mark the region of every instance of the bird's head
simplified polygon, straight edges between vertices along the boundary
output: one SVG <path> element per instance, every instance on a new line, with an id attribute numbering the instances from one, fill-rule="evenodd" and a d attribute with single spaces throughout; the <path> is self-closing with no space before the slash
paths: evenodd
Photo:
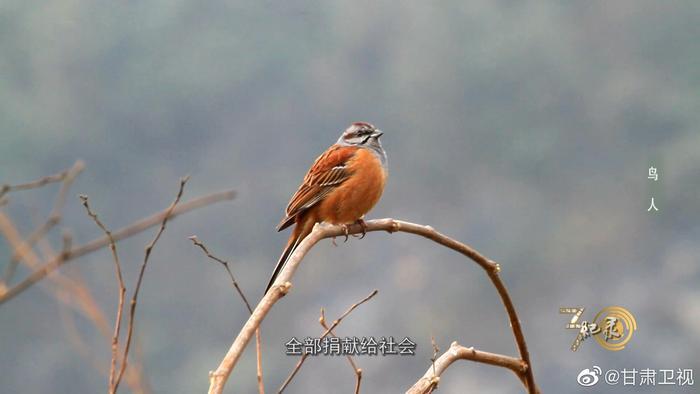
<path id="1" fill-rule="evenodd" d="M 362 122 L 354 122 L 346 129 L 338 140 L 338 144 L 343 145 L 374 147 L 380 147 L 379 139 L 383 134 L 383 132 L 379 130 L 374 126 L 368 123 Z"/>
<path id="2" fill-rule="evenodd" d="M 379 139 L 384 133 L 371 124 L 364 122 L 354 122 L 346 129 L 338 140 L 337 144 L 343 146 L 352 146 L 370 149 L 371 151 L 375 153 L 380 160 L 384 168 L 386 169 L 387 161 L 386 154 Z"/>

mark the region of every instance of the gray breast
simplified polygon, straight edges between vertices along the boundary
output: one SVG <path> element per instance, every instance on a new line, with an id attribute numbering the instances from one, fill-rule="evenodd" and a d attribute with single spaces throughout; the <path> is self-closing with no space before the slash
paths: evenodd
<path id="1" fill-rule="evenodd" d="M 377 139 L 373 139 L 366 145 L 372 152 L 372 153 L 376 155 L 379 159 L 385 171 L 388 171 L 387 160 L 387 156 L 385 151 L 382 146 L 380 141 Z"/>

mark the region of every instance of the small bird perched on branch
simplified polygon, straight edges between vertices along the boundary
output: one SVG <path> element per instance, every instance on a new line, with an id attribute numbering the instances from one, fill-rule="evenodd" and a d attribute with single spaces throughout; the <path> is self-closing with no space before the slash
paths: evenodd
<path id="1" fill-rule="evenodd" d="M 343 225 L 358 223 L 364 227 L 363 217 L 377 202 L 382 194 L 388 173 L 386 154 L 379 139 L 384 134 L 372 125 L 364 122 L 354 122 L 343 132 L 338 141 L 317 158 L 305 176 L 302 183 L 291 199 L 286 209 L 286 215 L 277 227 L 278 232 L 294 224 L 296 225 L 275 268 L 265 292 L 269 290 L 287 261 L 301 241 L 312 231 L 314 225 L 319 222 Z"/>

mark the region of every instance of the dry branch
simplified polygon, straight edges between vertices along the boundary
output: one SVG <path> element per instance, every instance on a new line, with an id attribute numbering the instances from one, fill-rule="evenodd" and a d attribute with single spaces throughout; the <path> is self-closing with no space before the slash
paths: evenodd
<path id="1" fill-rule="evenodd" d="M 49 231 L 61 221 L 62 217 L 62 211 L 65 204 L 68 191 L 75 179 L 83 170 L 86 165 L 79 159 L 70 169 L 64 171 L 59 174 L 43 178 L 38 181 L 28 183 L 23 185 L 3 187 L 7 192 L 17 190 L 24 190 L 45 185 L 54 181 L 61 181 L 61 186 L 51 211 L 47 219 L 32 232 L 15 252 L 10 259 L 10 263 L 6 266 L 4 274 L 4 282 L 9 284 L 15 272 L 21 253 L 25 252 L 27 248 L 33 247 L 39 239 L 43 238 Z"/>
<path id="2" fill-rule="evenodd" d="M 228 273 L 233 285 L 245 304 L 250 314 L 252 314 L 253 310 L 245 295 L 239 286 L 229 266 L 228 262 L 213 255 L 203 243 L 194 235 L 187 238 L 192 241 L 195 246 L 199 247 L 208 258 L 223 265 Z M 256 364 L 257 372 L 258 390 L 259 394 L 264 394 L 264 385 L 262 365 L 261 336 L 259 327 L 255 332 L 256 338 L 256 356 L 257 362 Z"/>
<path id="3" fill-rule="evenodd" d="M 528 369 L 527 364 L 522 360 L 498 354 L 486 352 L 464 347 L 455 342 L 453 342 L 448 350 L 433 362 L 422 378 L 407 391 L 406 394 L 427 394 L 432 392 L 438 385 L 442 373 L 454 362 L 458 360 L 468 360 L 487 364 L 506 368 L 512 370 L 522 381 Z"/>
<path id="4" fill-rule="evenodd" d="M 298 266 L 310 249 L 322 239 L 335 237 L 349 233 L 356 234 L 368 231 L 406 232 L 422 236 L 462 254 L 472 260 L 485 270 L 489 278 L 496 289 L 505 307 L 520 356 L 525 366 L 523 373 L 525 384 L 529 393 L 533 394 L 538 392 L 534 379 L 528 351 L 520 323 L 516 313 L 515 308 L 505 287 L 499 276 L 500 266 L 496 263 L 488 259 L 469 246 L 448 237 L 436 231 L 431 227 L 387 218 L 367 221 L 364 227 L 358 224 L 345 227 L 321 223 L 316 225 L 311 233 L 301 242 L 279 274 L 271 289 L 264 296 L 241 330 L 218 367 L 215 371 L 210 372 L 209 394 L 219 394 L 223 392 L 224 385 L 253 334 L 274 304 L 291 289 L 291 279 Z"/>
<path id="5" fill-rule="evenodd" d="M 118 389 L 119 383 L 122 378 L 127 366 L 129 352 L 131 345 L 134 328 L 135 313 L 139 294 L 143 279 L 152 251 L 165 229 L 168 221 L 181 198 L 183 194 L 185 185 L 190 177 L 185 177 L 180 180 L 179 190 L 174 200 L 165 211 L 159 228 L 154 238 L 145 248 L 144 258 L 130 303 L 128 326 L 124 350 L 121 363 L 121 367 L 114 383 L 114 394 Z"/>
<path id="6" fill-rule="evenodd" d="M 253 310 L 249 302 L 241 289 L 232 272 L 227 261 L 219 258 L 210 253 L 206 246 L 194 235 L 187 238 L 192 241 L 194 245 L 200 248 L 205 254 L 209 258 L 223 265 L 229 275 L 230 278 L 234 287 L 243 301 L 250 314 L 252 314 Z"/>
<path id="7" fill-rule="evenodd" d="M 69 169 L 53 175 L 45 176 L 37 180 L 21 184 L 14 185 L 4 184 L 0 187 L 0 198 L 6 194 L 12 191 L 16 191 L 27 190 L 41 187 L 50 183 L 59 182 L 63 181 L 67 176 L 70 170 Z M 85 165 L 82 161 L 78 160 L 74 165 L 74 167 L 78 165 L 82 167 Z"/>
<path id="8" fill-rule="evenodd" d="M 347 359 L 353 371 L 356 376 L 356 383 L 355 387 L 354 394 L 359 394 L 361 385 L 362 373 L 362 369 L 358 367 L 351 355 L 346 355 Z M 326 322 L 324 310 L 322 307 L 321 311 L 321 315 L 319 319 L 320 324 L 324 329 L 328 330 L 331 336 L 337 338 L 337 335 L 331 330 L 329 328 Z"/>
<path id="9" fill-rule="evenodd" d="M 338 319 L 334 320 L 330 327 L 325 326 L 325 317 L 322 309 L 320 321 L 326 330 L 319 338 L 321 340 L 333 332 L 333 331 L 342 321 L 349 314 L 358 307 L 373 298 L 379 291 L 375 289 L 367 296 L 349 307 Z M 281 394 L 291 382 L 309 355 L 308 353 L 304 353 L 299 360 L 292 371 L 278 391 L 278 394 Z M 356 393 L 359 389 L 359 384 L 361 377 L 361 370 L 358 370 L 351 359 L 351 363 L 358 375 L 358 379 L 356 385 Z"/>
<path id="10" fill-rule="evenodd" d="M 53 183 L 60 182 L 60 188 L 47 218 L 41 223 L 25 238 L 20 235 L 11 218 L 0 209 L 0 232 L 5 236 L 12 251 L 9 263 L 5 266 L 4 281 L 0 280 L 0 304 L 10 299 L 43 278 L 66 262 L 109 245 L 115 261 L 120 288 L 119 312 L 122 312 L 124 289 L 115 244 L 117 239 L 127 238 L 159 223 L 164 227 L 164 222 L 177 215 L 197 208 L 234 197 L 234 191 L 227 191 L 204 196 L 177 207 L 172 206 L 167 210 L 140 220 L 114 233 L 109 232 L 85 203 L 88 213 L 105 233 L 104 237 L 74 248 L 69 232 L 63 231 L 63 246 L 60 252 L 56 253 L 45 236 L 62 221 L 62 213 L 72 184 L 85 167 L 84 163 L 78 159 L 72 167 L 57 174 L 43 177 L 35 181 L 11 186 L 0 185 L 0 208 L 9 202 L 7 194 L 11 192 L 34 189 Z M 118 350 L 119 329 L 116 324 L 113 336 L 109 332 L 109 326 L 102 310 L 95 301 L 88 288 L 80 278 L 72 278 L 56 272 L 49 280 L 58 286 L 42 288 L 52 294 L 57 301 L 85 316 L 106 338 L 112 337 L 113 353 Z M 126 381 L 134 392 L 143 393 L 150 391 L 138 362 L 132 362 L 120 371 L 120 376 L 125 375 Z M 29 277 L 15 287 L 8 289 L 6 285 L 12 277 L 19 262 L 26 264 L 32 271 Z M 113 356 L 109 375 L 111 392 L 117 391 L 113 384 L 115 377 L 115 364 L 119 359 Z M 71 321 L 70 316 L 62 309 L 63 320 L 70 335 Z M 78 332 L 74 330 L 72 338 L 79 348 L 84 344 Z M 43 254 L 41 258 L 35 253 L 34 248 L 38 244 Z M 104 369 L 93 363 L 101 372 L 107 374 Z M 117 324 L 122 320 L 118 315 Z M 138 343 L 136 349 L 138 359 Z"/>
<path id="11" fill-rule="evenodd" d="M 101 360 L 91 353 L 90 348 L 82 338 L 82 334 L 75 325 L 74 318 L 69 309 L 73 309 L 84 316 L 95 327 L 99 334 L 109 341 L 113 339 L 113 335 L 103 311 L 97 303 L 84 281 L 74 272 L 73 278 L 65 276 L 61 273 L 55 273 L 48 278 L 61 286 L 54 290 L 54 298 L 58 299 L 63 326 L 69 340 L 74 346 L 80 355 L 84 357 L 90 365 L 97 369 L 100 374 L 104 375 L 109 379 L 110 371 L 102 366 Z M 134 393 L 150 393 L 151 390 L 145 376 L 140 360 L 142 358 L 137 349 L 138 357 L 132 358 L 132 362 L 127 369 L 125 377 L 126 382 Z M 49 242 L 44 238 L 37 242 L 45 260 L 56 254 Z"/>
<path id="12" fill-rule="evenodd" d="M 14 270 L 11 265 L 21 261 L 33 270 L 41 266 L 44 261 L 64 260 L 72 248 L 72 237 L 67 230 L 62 231 L 63 243 L 62 249 L 58 254 L 45 237 L 48 232 L 60 222 L 70 186 L 84 168 L 83 161 L 77 161 L 71 168 L 55 175 L 17 186 L 3 187 L 4 191 L 26 190 L 40 187 L 53 182 L 62 182 L 48 219 L 37 227 L 26 239 L 22 238 L 12 220 L 0 210 L 0 230 L 7 240 L 12 250 L 12 258 L 7 267 L 8 280 Z M 57 286 L 42 288 L 49 293 L 59 302 L 66 331 L 80 353 L 91 360 L 90 364 L 94 366 L 103 374 L 108 374 L 87 352 L 79 333 L 71 323 L 72 319 L 64 307 L 71 308 L 82 315 L 95 326 L 101 335 L 110 339 L 109 326 L 103 312 L 82 279 L 69 277 L 57 272 L 48 278 Z M 140 365 L 137 361 L 126 372 L 126 379 L 133 392 L 144 393 L 150 392 Z M 37 243 L 43 255 L 41 259 L 32 249 Z M 5 288 L 0 285 L 0 296 Z M 5 195 L 1 200 L 8 201 Z"/>
<path id="13" fill-rule="evenodd" d="M 109 239 L 105 236 L 73 248 L 63 255 L 55 257 L 40 267 L 38 267 L 25 279 L 13 287 L 0 292 L 0 305 L 16 296 L 39 281 L 64 264 L 77 258 L 105 247 L 109 244 Z M 203 196 L 179 205 L 169 213 L 167 209 L 137 221 L 127 226 L 112 233 L 114 240 L 117 241 L 137 234 L 153 226 L 160 224 L 165 217 L 173 218 L 189 211 L 222 201 L 234 199 L 235 191 L 229 190 Z"/>
<path id="14" fill-rule="evenodd" d="M 116 368 L 118 357 L 119 341 L 124 303 L 126 289 L 123 280 L 121 266 L 117 251 L 115 242 L 111 232 L 106 227 L 99 219 L 97 215 L 91 210 L 87 196 L 81 194 L 80 199 L 88 214 L 102 231 L 103 231 L 109 240 L 109 245 L 112 255 L 115 268 L 115 274 L 119 288 L 118 305 L 111 345 L 112 356 L 110 361 L 109 384 L 109 393 L 116 393 L 118 384 L 116 380 L 117 374 Z"/>
<path id="15" fill-rule="evenodd" d="M 430 360 L 431 360 L 434 375 L 436 371 L 435 363 L 437 359 L 437 355 L 439 352 L 439 348 L 436 343 L 435 340 L 434 336 L 431 336 L 431 344 L 433 348 L 433 355 Z"/>
<path id="16" fill-rule="evenodd" d="M 110 329 L 105 315 L 83 280 L 66 276 L 58 271 L 48 278 L 56 287 L 41 288 L 48 293 L 62 305 L 72 309 L 83 316 L 95 326 L 101 335 L 108 339 L 111 338 Z M 34 269 L 40 266 L 42 261 L 62 258 L 67 252 L 71 246 L 64 234 L 63 251 L 56 252 L 45 237 L 39 240 L 39 245 L 44 253 L 41 259 L 31 248 L 20 254 L 20 259 L 29 269 Z M 19 250 L 23 242 L 20 234 L 13 222 L 4 212 L 0 211 L 0 231 L 14 251 Z M 141 367 L 138 363 L 127 371 L 127 382 L 134 393 L 146 393 L 150 391 Z M 99 364 L 91 363 L 97 367 Z M 103 369 L 98 370 L 103 374 Z M 69 337 L 72 333 L 68 331 Z"/>

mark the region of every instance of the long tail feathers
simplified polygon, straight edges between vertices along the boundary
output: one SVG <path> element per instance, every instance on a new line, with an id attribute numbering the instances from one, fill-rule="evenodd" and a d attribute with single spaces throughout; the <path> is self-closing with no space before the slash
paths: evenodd
<path id="1" fill-rule="evenodd" d="M 279 274 L 286 264 L 287 261 L 294 251 L 303 237 L 299 236 L 294 239 L 290 239 L 287 246 L 280 257 L 267 286 L 265 293 L 266 294 L 272 286 L 276 279 Z"/>

